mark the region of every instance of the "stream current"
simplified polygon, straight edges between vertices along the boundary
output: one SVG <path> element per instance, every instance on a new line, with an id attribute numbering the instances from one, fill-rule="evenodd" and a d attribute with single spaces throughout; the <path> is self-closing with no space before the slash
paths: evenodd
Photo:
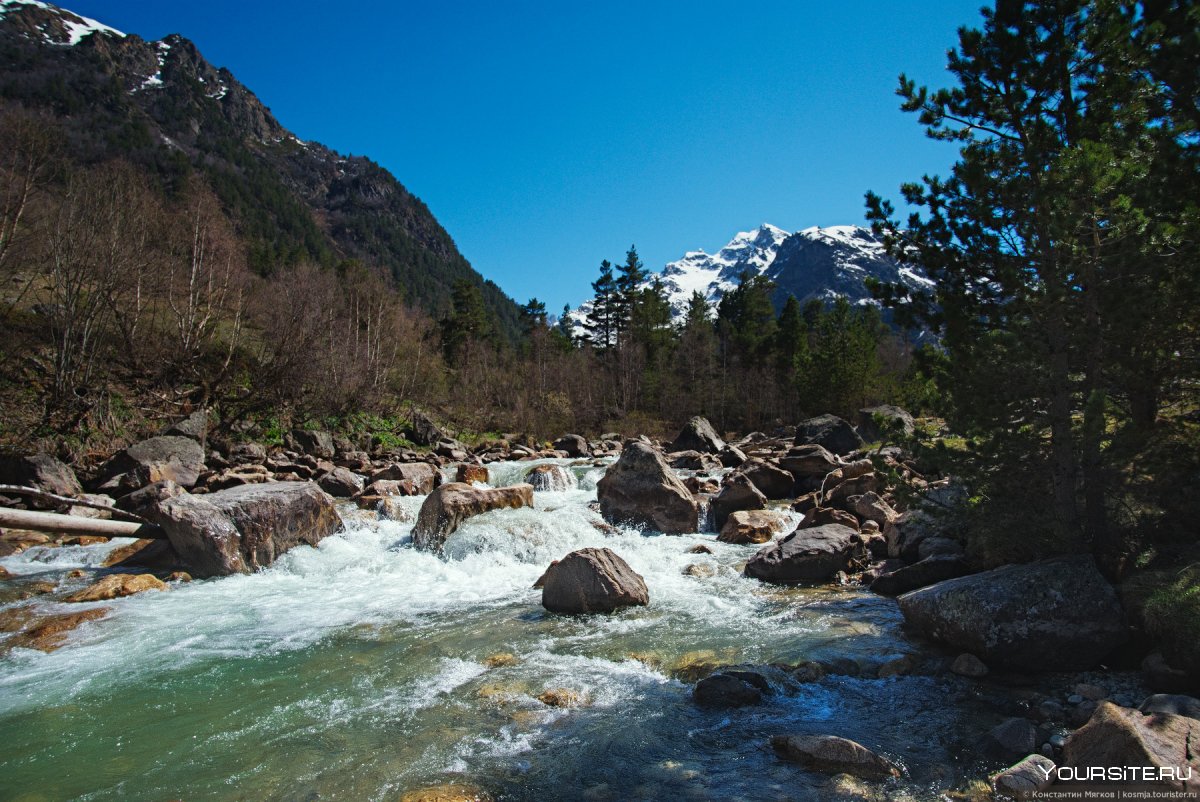
<path id="1" fill-rule="evenodd" d="M 781 670 L 765 670 L 776 692 L 760 706 L 728 710 L 699 708 L 691 699 L 691 683 L 710 666 L 852 660 L 870 677 L 877 666 L 920 649 L 904 637 L 895 601 L 855 589 L 775 587 L 740 577 L 740 567 L 759 546 L 728 545 L 709 534 L 670 536 L 624 528 L 606 534 L 592 508 L 603 467 L 560 460 L 490 464 L 492 485 L 514 485 L 534 464 L 567 464 L 578 480 L 577 490 L 536 493 L 533 509 L 495 511 L 470 519 L 451 536 L 441 557 L 411 548 L 411 523 L 375 520 L 375 515 L 343 505 L 346 530 L 313 548 L 300 546 L 258 574 L 192 582 L 92 606 L 13 598 L 23 582 L 51 580 L 65 593 L 90 581 L 65 577 L 73 568 L 96 568 L 121 541 L 85 547 L 34 548 L 0 561 L 15 576 L 2 607 L 31 604 L 50 613 L 106 605 L 110 615 L 73 631 L 66 646 L 50 654 L 14 648 L 0 658 L 0 800 L 394 800 L 413 788 L 450 782 L 468 782 L 506 800 L 822 800 L 834 798 L 830 778 L 777 760 L 767 742 L 773 734 L 833 734 L 857 740 L 903 767 L 905 777 L 874 788 L 882 799 L 934 799 L 986 768 L 959 757 L 972 753 L 961 735 L 998 716 L 954 675 L 863 678 L 836 673 L 803 685 Z M 567 617 L 547 614 L 533 585 L 551 561 L 586 546 L 611 548 L 646 579 L 651 604 L 606 615 Z M 579 704 L 557 708 L 537 700 L 546 690 L 573 693 Z M 693 563 L 710 567 L 711 575 L 685 575 Z M 423 497 L 403 499 L 414 519 Z M 712 554 L 688 553 L 700 543 Z"/>

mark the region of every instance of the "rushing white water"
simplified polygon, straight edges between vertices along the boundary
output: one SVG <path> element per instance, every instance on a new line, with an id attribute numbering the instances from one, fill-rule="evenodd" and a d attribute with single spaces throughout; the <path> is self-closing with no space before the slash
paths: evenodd
<path id="1" fill-rule="evenodd" d="M 801 687 L 773 675 L 780 692 L 769 706 L 741 711 L 705 711 L 690 703 L 689 669 L 700 664 L 787 663 L 844 656 L 874 666 L 913 650 L 898 634 L 899 617 L 891 600 L 838 589 L 784 590 L 741 578 L 739 566 L 757 547 L 721 544 L 710 534 L 671 536 L 605 527 L 590 506 L 603 467 L 573 465 L 580 489 L 535 495 L 535 508 L 492 512 L 468 520 L 447 542 L 443 557 L 411 549 L 411 524 L 379 520 L 347 507 L 347 530 L 313 548 L 297 548 L 260 573 L 185 584 L 103 604 L 111 613 L 72 632 L 68 646 L 49 654 L 14 648 L 0 662 L 0 740 L 9 745 L 0 759 L 7 786 L 51 798 L 391 799 L 407 788 L 461 774 L 516 798 L 657 798 L 661 793 L 696 798 L 775 798 L 777 783 L 789 783 L 798 797 L 821 798 L 823 780 L 777 763 L 763 751 L 767 735 L 826 722 L 913 765 L 915 777 L 946 756 L 946 747 L 880 742 L 890 728 L 902 734 L 911 716 L 932 715 L 927 699 L 947 691 L 930 679 L 852 680 L 847 677 Z M 651 605 L 606 616 L 559 617 L 546 614 L 532 585 L 551 561 L 585 545 L 610 547 L 647 580 Z M 34 550 L 1 561 L 15 576 L 52 578 L 64 593 L 89 581 L 62 578 L 70 568 L 95 569 L 114 545 Z M 521 482 L 531 462 L 489 465 L 493 485 Z M 558 687 L 572 692 L 582 703 L 570 708 L 549 707 L 536 696 Z M 80 609 L 51 600 L 32 602 L 41 611 Z M 692 564 L 711 566 L 711 577 L 683 573 Z M 892 707 L 866 716 L 857 705 Z M 414 518 L 423 498 L 404 500 Z M 702 542 L 712 554 L 688 553 Z"/>

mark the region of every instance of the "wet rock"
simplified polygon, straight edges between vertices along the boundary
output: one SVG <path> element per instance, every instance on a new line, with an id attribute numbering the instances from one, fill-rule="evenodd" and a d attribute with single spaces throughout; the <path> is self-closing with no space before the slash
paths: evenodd
<path id="1" fill-rule="evenodd" d="M 73 470 L 64 463 L 46 452 L 29 456 L 0 456 L 0 483 L 31 487 L 44 492 L 62 496 L 76 496 L 84 492 Z M 26 501 L 34 509 L 55 509 L 56 503 L 27 497 Z"/>
<path id="2" fill-rule="evenodd" d="M 131 491 L 147 485 L 169 479 L 185 489 L 194 486 L 205 467 L 204 451 L 200 444 L 190 438 L 175 436 L 159 436 L 147 439 L 119 452 L 107 461 L 99 470 L 98 489 L 102 491 L 116 490 Z"/>
<path id="3" fill-rule="evenodd" d="M 312 482 L 279 482 L 236 487 L 200 496 L 186 494 L 165 500 L 147 512 L 147 517 L 166 531 L 171 545 L 189 572 L 198 577 L 222 576 L 237 573 L 248 573 L 271 564 L 282 554 L 298 544 L 316 545 L 320 540 L 342 528 L 342 522 L 329 496 Z"/>
<path id="4" fill-rule="evenodd" d="M 1158 785 L 1195 793 L 1200 792 L 1200 751 L 1195 747 L 1200 741 L 1200 720 L 1168 713 L 1144 714 L 1137 710 L 1120 707 L 1109 702 L 1102 702 L 1086 725 L 1072 734 L 1064 746 L 1060 767 L 1071 769 L 1074 777 L 1086 776 L 1090 767 L 1150 767 L 1154 770 L 1169 769 L 1175 777 L 1191 775 L 1187 780 L 1163 780 Z"/>
<path id="5" fill-rule="evenodd" d="M 788 536 L 765 547 L 754 555 L 747 563 L 744 574 L 748 577 L 776 583 L 815 582 L 829 581 L 838 571 L 847 571 L 853 562 L 865 558 L 865 550 L 856 531 L 836 523 L 809 529 L 798 529 Z"/>
<path id="6" fill-rule="evenodd" d="M 555 464 L 546 464 L 533 467 L 525 475 L 526 482 L 530 484 L 535 491 L 560 492 L 574 489 L 579 485 L 573 473 L 564 466 Z"/>
<path id="7" fill-rule="evenodd" d="M 388 497 L 411 496 L 418 495 L 411 481 L 403 480 L 392 480 L 383 479 L 372 481 L 364 487 L 361 496 Z"/>
<path id="8" fill-rule="evenodd" d="M 769 685 L 763 677 L 753 672 L 737 671 L 714 674 L 698 681 L 693 689 L 693 699 L 697 704 L 708 707 L 737 707 L 757 704 L 761 703 L 765 692 L 769 690 Z"/>
<path id="9" fill-rule="evenodd" d="M 666 464 L 661 456 L 649 446 L 638 441 L 631 441 L 625 448 L 617 462 L 609 467 L 596 488 L 602 516 L 611 523 L 642 526 L 669 534 L 696 532 L 698 528 L 698 506 L 692 495 Z"/>
<path id="10" fill-rule="evenodd" d="M 166 582 L 187 583 L 193 581 L 193 577 L 188 573 L 184 571 L 175 571 L 168 575 Z"/>
<path id="11" fill-rule="evenodd" d="M 715 526 L 719 531 L 723 529 L 728 518 L 735 511 L 761 510 L 766 508 L 767 499 L 745 475 L 735 474 L 727 479 L 726 483 L 719 493 L 710 503 Z"/>
<path id="12" fill-rule="evenodd" d="M 477 483 L 488 484 L 490 479 L 489 471 L 485 466 L 465 463 L 458 465 L 456 471 L 456 481 L 462 483 L 470 484 Z"/>
<path id="13" fill-rule="evenodd" d="M 587 440 L 579 434 L 568 434 L 554 441 L 553 445 L 553 449 L 565 452 L 569 458 L 585 458 L 590 456 L 590 452 Z"/>
<path id="14" fill-rule="evenodd" d="M 12 574 L 8 570 L 2 566 L 0 566 L 0 580 L 7 580 L 12 578 Z"/>
<path id="15" fill-rule="evenodd" d="M 398 802 L 493 802 L 493 796 L 485 791 L 476 787 L 464 784 L 445 784 L 407 791 L 400 796 Z"/>
<path id="16" fill-rule="evenodd" d="M 908 624 L 926 636 L 982 657 L 989 665 L 1036 671 L 1066 671 L 1090 669 L 1126 639 L 1121 609 L 1112 586 L 1102 577 L 1090 557 L 1071 556 L 1024 565 L 1015 565 L 937 583 L 899 596 L 899 606 Z"/>
<path id="17" fill-rule="evenodd" d="M 861 449 L 864 444 L 862 439 L 849 423 L 835 415 L 823 415 L 801 422 L 797 427 L 795 435 L 795 445 L 820 445 L 835 455 L 845 455 Z"/>
<path id="18" fill-rule="evenodd" d="M 467 519 L 492 510 L 503 509 L 514 509 L 533 506 L 533 487 L 527 484 L 521 484 L 500 488 L 482 488 L 456 482 L 442 485 L 429 495 L 421 506 L 412 534 L 414 546 L 422 550 L 440 551 L 446 539 Z"/>
<path id="19" fill-rule="evenodd" d="M 1043 791 L 1050 787 L 1055 781 L 1055 765 L 1052 759 L 1039 754 L 1031 754 L 1007 769 L 994 775 L 991 782 L 997 793 L 1019 799 L 1026 799 L 1029 795 Z"/>
<path id="20" fill-rule="evenodd" d="M 581 694 L 573 690 L 565 688 L 552 688 L 545 691 L 537 696 L 538 701 L 550 707 L 566 708 L 583 706 L 586 702 L 585 697 Z"/>
<path id="21" fill-rule="evenodd" d="M 969 653 L 962 653 L 954 660 L 950 666 L 950 671 L 955 674 L 970 678 L 980 678 L 986 676 L 989 672 L 987 665 L 977 657 Z"/>
<path id="22" fill-rule="evenodd" d="M 129 560 L 137 555 L 143 550 L 153 546 L 161 541 L 150 539 L 141 539 L 129 544 L 119 546 L 111 551 L 101 563 L 102 567 L 111 567 Z"/>
<path id="23" fill-rule="evenodd" d="M 910 674 L 917 668 L 917 660 L 911 655 L 904 655 L 890 660 L 880 665 L 876 672 L 876 676 L 881 679 L 893 676 L 902 676 Z"/>
<path id="24" fill-rule="evenodd" d="M 857 433 L 867 442 L 877 442 L 889 438 L 912 435 L 915 429 L 915 423 L 912 415 L 900 407 L 892 405 L 881 405 L 858 410 L 856 418 Z"/>
<path id="25" fill-rule="evenodd" d="M 759 544 L 768 542 L 777 534 L 782 533 L 788 524 L 782 513 L 766 510 L 746 510 L 730 513 L 718 537 L 718 541 L 736 544 Z"/>
<path id="26" fill-rule="evenodd" d="M 687 550 L 687 553 L 694 554 L 713 554 L 712 550 L 707 546 L 702 544 L 698 544 Z"/>
<path id="27" fill-rule="evenodd" d="M 779 736 L 771 737 L 771 746 L 782 760 L 799 763 L 810 770 L 833 774 L 844 773 L 870 780 L 881 780 L 900 775 L 894 765 L 857 742 L 831 735 Z"/>
<path id="28" fill-rule="evenodd" d="M 1186 695 L 1176 694 L 1154 694 L 1145 698 L 1138 709 L 1144 714 L 1163 713 L 1187 717 L 1200 721 L 1200 699 Z"/>
<path id="29" fill-rule="evenodd" d="M 609 549 L 585 548 L 571 553 L 549 566 L 544 576 L 542 604 L 547 610 L 557 613 L 576 614 L 613 611 L 622 607 L 648 605 L 648 590 L 642 577 L 631 569 L 623 559 Z"/>
<path id="30" fill-rule="evenodd" d="M 110 612 L 110 608 L 94 608 L 70 613 L 54 615 L 35 619 L 5 644 L 6 646 L 34 649 L 46 652 L 51 652 L 63 646 L 69 633 L 84 623 L 101 619 Z"/>
<path id="31" fill-rule="evenodd" d="M 989 731 L 983 740 L 982 751 L 996 759 L 1011 760 L 1033 753 L 1037 746 L 1037 734 L 1035 726 L 1026 719 L 1014 717 L 1006 720 Z"/>
<path id="32" fill-rule="evenodd" d="M 364 481 L 362 477 L 343 467 L 335 467 L 334 469 L 320 476 L 317 480 L 317 484 L 323 490 L 336 498 L 349 498 L 359 493 L 363 490 Z"/>
<path id="33" fill-rule="evenodd" d="M 373 483 L 379 480 L 407 481 L 413 490 L 412 495 L 426 495 L 432 492 L 439 483 L 440 476 L 433 466 L 424 462 L 414 463 L 393 463 L 371 475 L 369 480 Z"/>
<path id="34" fill-rule="evenodd" d="M 489 656 L 484 660 L 484 665 L 490 669 L 513 666 L 519 663 L 518 657 L 511 653 L 506 652 L 502 653 L 497 653 Z"/>
<path id="35" fill-rule="evenodd" d="M 65 602 L 90 602 L 110 600 L 125 597 L 149 590 L 165 591 L 168 586 L 151 574 L 112 574 L 104 577 L 92 585 L 65 598 Z"/>
<path id="36" fill-rule="evenodd" d="M 1081 727 L 1089 721 L 1098 707 L 1098 703 L 1091 700 L 1084 700 L 1067 707 L 1066 712 L 1067 723 L 1072 727 Z"/>
<path id="37" fill-rule="evenodd" d="M 796 481 L 792 474 L 775 464 L 758 458 L 751 458 L 737 470 L 740 474 L 746 476 L 767 499 L 782 499 L 794 497 L 794 493 Z"/>
<path id="38" fill-rule="evenodd" d="M 693 563 L 685 567 L 682 572 L 684 575 L 699 578 L 708 578 L 716 575 L 716 570 L 713 566 L 699 563 Z"/>
<path id="39" fill-rule="evenodd" d="M 726 444 L 718 435 L 708 420 L 698 416 L 690 419 L 673 442 L 666 449 L 671 452 L 686 451 L 695 451 L 713 454 L 718 454 L 725 448 Z"/>
<path id="40" fill-rule="evenodd" d="M 895 596 L 950 579 L 968 575 L 970 569 L 965 559 L 959 556 L 944 555 L 929 557 L 880 576 L 870 584 L 870 589 L 880 595 Z"/>

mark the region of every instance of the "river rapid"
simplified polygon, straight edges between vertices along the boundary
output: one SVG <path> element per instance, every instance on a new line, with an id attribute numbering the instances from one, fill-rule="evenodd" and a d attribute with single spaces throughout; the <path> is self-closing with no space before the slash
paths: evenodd
<path id="1" fill-rule="evenodd" d="M 895 601 L 852 588 L 779 588 L 740 577 L 740 566 L 759 547 L 719 544 L 713 534 L 672 536 L 626 529 L 606 533 L 591 503 L 604 468 L 562 460 L 489 465 L 493 485 L 515 484 L 534 463 L 570 465 L 579 488 L 535 494 L 535 508 L 495 511 L 471 519 L 451 536 L 441 557 L 412 549 L 409 523 L 385 521 L 346 505 L 346 530 L 313 548 L 299 547 L 259 574 L 193 582 L 91 606 L 14 599 L 23 583 L 51 580 L 65 593 L 89 582 L 65 577 L 72 568 L 94 568 L 122 541 L 86 547 L 33 548 L 0 562 L 14 574 L 3 607 L 28 604 L 56 612 L 106 605 L 112 613 L 75 631 L 66 646 L 50 654 L 13 648 L 0 661 L 0 800 L 395 800 L 410 788 L 465 781 L 508 800 L 822 800 L 834 798 L 829 777 L 778 761 L 767 743 L 773 734 L 834 734 L 859 741 L 903 766 L 905 778 L 874 787 L 886 799 L 932 799 L 993 767 L 972 763 L 968 734 L 1003 718 L 980 692 L 947 672 L 872 679 L 877 666 L 921 649 L 904 637 Z M 646 579 L 651 604 L 608 615 L 565 617 L 547 614 L 533 585 L 551 561 L 585 546 L 610 547 Z M 691 699 L 691 682 L 713 665 L 790 664 L 850 659 L 861 669 L 799 684 L 784 670 L 765 669 L 776 692 L 761 706 L 729 710 L 700 709 Z M 575 707 L 550 707 L 536 697 L 563 688 L 581 700 Z M 693 563 L 709 567 L 711 575 L 685 575 Z M 403 500 L 414 519 L 423 497 Z M 712 554 L 688 553 L 700 543 Z"/>

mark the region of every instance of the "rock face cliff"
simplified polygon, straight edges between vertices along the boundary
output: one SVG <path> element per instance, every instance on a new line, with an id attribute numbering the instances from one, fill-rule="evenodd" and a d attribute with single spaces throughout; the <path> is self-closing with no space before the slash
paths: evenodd
<path id="1" fill-rule="evenodd" d="M 65 130 L 69 158 L 84 165 L 121 157 L 148 169 L 168 190 L 194 169 L 205 174 L 249 246 L 252 265 L 264 274 L 306 258 L 331 265 L 345 259 L 359 259 L 392 275 L 408 300 L 436 315 L 448 310 L 453 282 L 462 278 L 480 287 L 487 305 L 507 332 L 517 330 L 517 307 L 494 283 L 484 280 L 470 265 L 427 207 L 381 166 L 362 156 L 343 156 L 318 143 L 302 141 L 282 126 L 268 108 L 228 70 L 210 64 L 191 41 L 175 33 L 155 42 L 121 32 L 58 7 L 31 0 L 0 0 L 0 108 L 20 106 L 53 116 Z"/>

